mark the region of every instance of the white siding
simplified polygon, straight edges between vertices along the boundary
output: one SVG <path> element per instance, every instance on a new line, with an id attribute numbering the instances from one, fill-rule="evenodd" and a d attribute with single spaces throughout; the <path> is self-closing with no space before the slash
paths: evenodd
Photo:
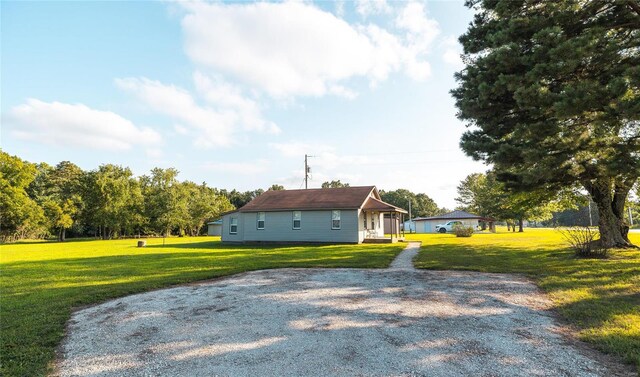
<path id="1" fill-rule="evenodd" d="M 222 232 L 222 225 L 218 224 L 208 224 L 208 230 L 207 234 L 211 236 L 221 236 Z"/>

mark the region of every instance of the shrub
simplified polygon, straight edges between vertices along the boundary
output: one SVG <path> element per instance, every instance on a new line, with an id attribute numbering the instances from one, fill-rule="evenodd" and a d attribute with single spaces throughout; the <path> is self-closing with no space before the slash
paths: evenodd
<path id="1" fill-rule="evenodd" d="M 474 228 L 470 226 L 456 225 L 453 228 L 453 232 L 456 236 L 457 237 L 470 237 L 472 236 L 474 232 Z"/>
<path id="2" fill-rule="evenodd" d="M 608 251 L 599 240 L 599 232 L 591 227 L 585 226 L 572 226 L 574 227 L 562 228 L 556 228 L 562 235 L 573 250 L 576 256 L 587 258 L 603 258 L 607 257 Z"/>

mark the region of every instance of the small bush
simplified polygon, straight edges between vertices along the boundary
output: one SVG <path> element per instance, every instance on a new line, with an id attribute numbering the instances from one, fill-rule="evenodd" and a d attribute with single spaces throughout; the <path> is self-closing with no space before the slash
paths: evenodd
<path id="1" fill-rule="evenodd" d="M 586 226 L 573 226 L 575 227 L 563 228 L 557 228 L 574 251 L 576 256 L 586 258 L 606 258 L 609 250 L 601 245 L 603 244 L 599 241 L 599 232 L 596 230 Z"/>
<path id="2" fill-rule="evenodd" d="M 457 237 L 470 237 L 472 236 L 474 232 L 474 228 L 470 226 L 455 225 L 453 228 L 453 232 L 456 236 Z"/>

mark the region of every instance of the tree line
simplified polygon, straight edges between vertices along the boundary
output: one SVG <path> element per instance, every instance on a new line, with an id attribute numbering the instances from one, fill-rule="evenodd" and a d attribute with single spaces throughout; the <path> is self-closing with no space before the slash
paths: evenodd
<path id="1" fill-rule="evenodd" d="M 197 235 L 201 233 L 206 222 L 217 217 L 223 212 L 234 209 L 231 200 L 236 200 L 240 193 L 221 190 L 192 182 L 178 180 L 178 170 L 155 168 L 147 175 L 135 177 L 129 168 L 111 164 L 100 165 L 96 170 L 85 171 L 71 162 L 64 161 L 54 166 L 44 163 L 32 163 L 0 151 L 0 239 L 4 242 L 28 238 L 41 238 L 53 236 L 64 242 L 68 232 L 75 237 L 91 236 L 106 239 L 117 237 L 140 235 Z"/>
<path id="2" fill-rule="evenodd" d="M 206 222 L 219 218 L 221 213 L 242 207 L 263 193 L 263 189 L 245 191 L 218 189 L 188 181 L 178 181 L 178 171 L 173 168 L 154 168 L 147 174 L 135 178 L 130 168 L 112 164 L 104 164 L 93 170 L 85 171 L 72 162 L 64 161 L 52 166 L 46 163 L 32 163 L 0 150 L 0 241 L 9 242 L 24 239 L 33 239 L 55 237 L 62 242 L 68 237 L 95 237 L 105 239 L 136 236 L 198 235 L 204 232 Z M 403 189 L 392 191 L 381 191 L 382 200 L 406 209 L 410 200 L 414 216 L 432 216 L 445 212 L 428 195 Z M 322 187 L 349 187 L 348 183 L 338 181 L 324 182 Z M 275 184 L 267 190 L 283 190 L 284 186 Z"/>
<path id="3" fill-rule="evenodd" d="M 469 175 L 458 185 L 456 201 L 459 205 L 459 209 L 483 216 L 506 222 L 508 229 L 515 231 L 517 226 L 519 232 L 523 232 L 524 221 L 542 222 L 552 219 L 555 213 L 575 208 L 581 203 L 581 198 L 572 191 L 567 190 L 557 195 L 552 196 L 543 191 L 531 192 L 515 192 L 508 189 L 505 184 L 499 181 L 494 171 L 489 171 L 485 173 L 474 173 Z"/>

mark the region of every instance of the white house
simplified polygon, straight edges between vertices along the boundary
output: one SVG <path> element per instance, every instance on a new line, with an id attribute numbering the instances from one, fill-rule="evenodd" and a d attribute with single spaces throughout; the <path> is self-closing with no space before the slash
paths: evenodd
<path id="1" fill-rule="evenodd" d="M 415 228 L 416 233 L 436 233 L 436 225 L 445 224 L 450 221 L 461 221 L 464 226 L 469 226 L 475 229 L 482 227 L 483 223 L 488 229 L 494 229 L 493 225 L 495 221 L 494 219 L 484 217 L 459 210 L 458 210 L 439 216 L 414 218 Z"/>
<path id="2" fill-rule="evenodd" d="M 382 201 L 375 186 L 293 190 L 273 190 L 265 192 L 240 209 L 223 214 L 223 221 L 222 242 L 311 242 L 334 243 L 396 242 L 401 236 L 401 231 L 397 225 L 386 238 L 382 222 L 386 214 L 397 220 L 407 214 L 405 210 Z"/>

